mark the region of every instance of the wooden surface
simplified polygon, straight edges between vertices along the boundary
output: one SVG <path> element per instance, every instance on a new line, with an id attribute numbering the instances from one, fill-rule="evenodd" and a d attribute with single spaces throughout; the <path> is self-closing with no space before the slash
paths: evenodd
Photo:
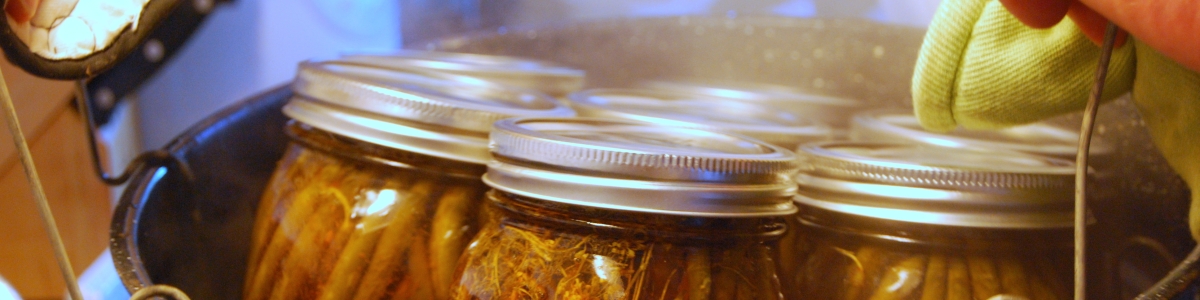
<path id="1" fill-rule="evenodd" d="M 73 85 L 69 82 L 44 80 L 30 75 L 2 60 L 0 66 L 14 100 L 24 132 L 27 138 L 63 239 L 75 271 L 80 274 L 106 247 L 109 222 L 111 215 L 108 189 L 92 174 L 90 157 L 81 115 L 74 111 L 71 99 Z M 0 274 L 26 299 L 62 299 L 65 292 L 65 286 L 58 270 L 49 241 L 36 211 L 36 207 L 7 129 L 0 129 Z"/>

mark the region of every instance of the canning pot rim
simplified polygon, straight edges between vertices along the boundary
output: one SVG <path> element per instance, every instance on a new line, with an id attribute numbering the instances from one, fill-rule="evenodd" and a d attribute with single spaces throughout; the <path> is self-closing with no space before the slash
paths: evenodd
<path id="1" fill-rule="evenodd" d="M 141 289 L 154 285 L 141 259 L 138 237 L 139 221 L 150 190 L 170 175 L 170 166 L 144 167 L 130 177 L 130 185 L 125 188 L 114 210 L 110 230 L 109 245 L 115 268 L 123 286 L 131 294 Z M 205 139 L 202 133 L 207 129 L 231 117 L 254 109 L 259 106 L 268 105 L 274 101 L 284 101 L 291 95 L 291 84 L 287 83 L 250 97 L 243 101 L 227 107 L 194 124 L 162 148 L 176 157 L 181 157 L 185 147 Z M 187 161 L 182 158 L 178 160 L 186 165 Z"/>

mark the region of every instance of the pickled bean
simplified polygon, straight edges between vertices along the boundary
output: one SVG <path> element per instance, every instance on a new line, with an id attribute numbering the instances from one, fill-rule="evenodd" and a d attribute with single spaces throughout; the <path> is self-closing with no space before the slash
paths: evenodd
<path id="1" fill-rule="evenodd" d="M 955 256 L 949 258 L 948 262 L 946 286 L 947 284 L 946 300 L 962 300 L 973 299 L 972 294 L 972 282 L 966 261 L 961 257 Z"/>
<path id="2" fill-rule="evenodd" d="M 1063 278 L 1054 268 L 1055 264 L 1049 258 L 1041 256 L 1035 256 L 1034 259 L 1035 268 L 1040 276 L 1049 288 L 1058 299 L 1072 299 L 1070 287 L 1066 286 L 1066 283 L 1055 280 L 1052 279 L 1057 278 Z"/>
<path id="3" fill-rule="evenodd" d="M 726 255 L 718 265 L 730 271 L 733 282 L 729 285 L 734 287 L 733 293 L 734 299 L 741 300 L 749 300 L 756 299 L 761 292 L 755 285 L 754 280 L 753 260 L 749 258 L 749 245 L 744 243 L 738 243 L 725 252 Z M 761 287 L 765 290 L 768 287 Z"/>
<path id="4" fill-rule="evenodd" d="M 915 293 L 921 285 L 921 282 L 924 277 L 925 267 L 928 258 L 923 255 L 915 255 L 903 259 L 886 270 L 875 290 L 869 299 L 876 300 L 906 299 Z"/>
<path id="5" fill-rule="evenodd" d="M 684 273 L 679 266 L 685 266 L 685 254 L 684 249 L 671 244 L 663 244 L 651 249 L 652 256 L 646 262 L 644 266 L 647 276 L 644 277 L 645 282 L 641 284 L 642 288 L 639 294 L 652 299 L 661 299 L 667 295 L 674 295 L 679 294 L 680 284 L 684 276 Z"/>
<path id="6" fill-rule="evenodd" d="M 929 256 L 928 264 L 926 268 L 921 291 L 921 300 L 937 300 L 946 299 L 947 289 L 947 259 L 945 255 L 941 254 L 934 254 Z"/>
<path id="7" fill-rule="evenodd" d="M 329 279 L 322 290 L 319 299 L 326 300 L 346 299 L 353 296 L 380 238 L 384 232 L 384 228 L 394 216 L 390 213 L 395 209 L 390 207 L 396 203 L 377 204 L 373 201 L 395 201 L 395 199 L 380 199 L 376 198 L 371 201 L 362 201 L 354 210 L 364 212 L 360 215 L 356 212 L 356 218 L 361 218 L 346 241 L 340 252 L 336 252 L 336 259 L 330 272 Z M 396 182 L 396 186 L 406 186 L 411 183 L 410 178 L 401 178 Z M 388 209 L 368 210 L 373 204 L 385 207 Z"/>
<path id="8" fill-rule="evenodd" d="M 429 265 L 429 249 L 424 241 L 424 237 L 418 235 L 413 239 L 413 243 L 410 249 L 407 262 L 408 270 L 404 273 L 414 286 L 412 293 L 410 295 L 394 294 L 393 298 L 406 299 L 444 299 L 434 297 L 435 293 L 434 289 L 433 280 L 427 270 L 430 270 Z"/>
<path id="9" fill-rule="evenodd" d="M 698 249 L 692 249 L 687 253 L 685 274 L 686 273 L 687 290 L 689 291 L 689 300 L 708 300 L 712 286 L 711 268 L 710 257 L 708 249 L 700 248 Z"/>
<path id="10" fill-rule="evenodd" d="M 359 284 L 354 299 L 362 300 L 379 299 L 388 293 L 388 288 L 394 280 L 394 275 L 401 271 L 403 261 L 402 256 L 407 254 L 416 239 L 411 233 L 418 230 L 417 225 L 424 221 L 425 208 L 433 195 L 438 182 L 431 180 L 420 180 L 413 185 L 406 195 L 399 195 L 391 209 L 391 222 L 385 229 L 371 256 L 370 263 Z"/>
<path id="11" fill-rule="evenodd" d="M 834 246 L 823 244 L 817 247 L 798 270 L 804 273 L 795 277 L 798 287 L 794 293 L 790 295 L 792 299 L 844 299 L 848 290 L 840 287 L 848 286 L 853 274 L 858 272 L 861 268 L 853 252 Z M 827 288 L 835 285 L 839 288 Z"/>
<path id="12" fill-rule="evenodd" d="M 778 248 L 780 253 L 778 261 L 780 274 L 796 274 L 798 268 L 802 262 L 801 258 L 808 256 L 802 244 L 801 234 L 794 233 L 800 225 L 797 219 L 789 218 L 787 222 L 789 232 L 781 238 Z"/>
<path id="13" fill-rule="evenodd" d="M 337 227 L 345 221 L 345 214 L 342 206 L 335 203 L 330 203 L 322 200 L 322 204 L 307 221 L 304 228 L 296 239 L 293 248 L 288 254 L 283 264 L 283 270 L 288 270 L 280 275 L 280 279 L 276 282 L 274 290 L 271 294 L 271 299 L 298 299 L 302 294 L 311 293 L 310 287 L 314 285 L 318 270 L 312 262 L 319 260 L 322 253 L 330 241 L 325 238 L 331 233 L 337 231 Z M 329 195 L 324 197 L 340 197 L 340 195 Z M 339 193 L 335 191 L 326 193 Z"/>
<path id="14" fill-rule="evenodd" d="M 1067 300 L 1064 298 L 1060 298 L 1051 288 L 1048 284 L 1045 278 L 1035 272 L 1028 273 L 1029 277 L 1030 297 L 1036 300 L 1060 300 L 1058 299 Z"/>
<path id="15" fill-rule="evenodd" d="M 1002 256 L 996 260 L 999 268 L 1001 288 L 1004 294 L 1026 297 L 1031 296 L 1028 284 L 1028 279 L 1026 273 L 1020 263 L 1015 257 L 1009 256 Z"/>
<path id="16" fill-rule="evenodd" d="M 355 225 L 351 218 L 345 218 L 345 222 L 340 225 L 337 232 L 333 237 L 318 261 L 317 270 L 327 270 L 317 273 L 316 282 L 321 288 L 315 293 L 306 299 L 316 299 L 323 293 L 323 289 L 329 281 L 332 272 L 326 271 L 334 269 L 342 251 L 346 249 L 347 243 L 355 231 Z"/>
<path id="17" fill-rule="evenodd" d="M 257 266 L 251 271 L 255 273 L 249 275 L 243 291 L 243 299 L 265 299 L 268 288 L 266 282 L 273 279 L 272 277 L 280 266 L 280 261 L 291 247 L 291 242 L 284 234 L 274 234 L 262 252 L 264 257 L 261 259 L 262 263 Z"/>
<path id="18" fill-rule="evenodd" d="M 476 229 L 470 217 L 471 212 L 479 206 L 479 195 L 472 189 L 464 187 L 452 187 L 445 191 L 440 199 L 434 216 L 430 234 L 429 251 L 432 257 L 431 274 L 434 285 L 434 292 L 438 299 L 448 299 L 457 262 L 470 238 Z"/>
<path id="19" fill-rule="evenodd" d="M 260 265 L 248 282 L 243 298 L 252 300 L 259 299 L 267 299 L 283 260 L 291 249 L 294 243 L 294 238 L 300 233 L 306 221 L 320 204 L 318 200 L 321 187 L 317 186 L 311 186 L 299 192 L 281 222 L 277 225 L 270 242 L 263 251 Z"/>
<path id="20" fill-rule="evenodd" d="M 861 246 L 854 254 L 854 259 L 856 264 L 850 267 L 858 269 L 848 272 L 849 275 L 846 293 L 844 299 L 849 300 L 856 300 L 860 298 L 863 291 L 868 288 L 869 281 L 877 277 L 873 276 L 877 269 L 881 268 L 883 258 L 884 250 L 882 249 L 870 246 Z"/>
<path id="21" fill-rule="evenodd" d="M 297 174 L 301 168 L 292 167 L 294 159 L 298 156 L 307 156 L 305 151 L 292 150 L 288 152 L 279 167 L 289 167 L 287 172 L 275 172 L 269 180 L 269 184 L 256 209 L 255 219 L 252 229 L 251 245 L 249 257 L 247 264 L 246 278 L 249 279 L 254 277 L 260 264 L 261 257 L 270 240 L 275 228 L 274 216 L 279 201 L 291 201 L 294 193 L 293 188 L 285 183 Z"/>
<path id="22" fill-rule="evenodd" d="M 712 298 L 718 300 L 735 299 L 736 295 L 738 276 L 737 271 L 730 262 L 735 260 L 736 255 L 735 253 L 736 249 L 732 247 L 720 250 L 717 262 L 713 268 L 713 293 Z"/>
<path id="23" fill-rule="evenodd" d="M 370 255 L 373 251 L 380 237 L 384 232 L 383 228 L 377 227 L 373 229 L 368 229 L 363 226 L 355 229 L 348 240 L 346 245 L 340 253 L 329 278 L 331 279 L 323 290 L 320 299 L 332 300 L 348 298 L 354 291 L 370 259 Z"/>
<path id="24" fill-rule="evenodd" d="M 780 285 L 776 270 L 776 263 L 773 258 L 770 247 L 749 247 L 753 260 L 756 271 L 751 272 L 751 274 L 757 274 L 757 279 L 755 291 L 758 299 L 767 300 L 775 300 L 782 299 L 783 295 L 779 293 L 771 293 L 771 291 L 776 291 L 778 288 L 772 288 Z"/>
<path id="25" fill-rule="evenodd" d="M 739 279 L 736 285 L 735 299 L 740 300 L 751 300 L 755 298 L 755 291 L 748 281 Z"/>
<path id="26" fill-rule="evenodd" d="M 269 245 L 277 227 L 275 213 L 280 210 L 276 207 L 281 202 L 287 203 L 285 205 L 290 206 L 294 198 L 295 191 L 291 189 L 289 185 L 285 184 L 299 173 L 315 168 L 291 168 L 287 173 L 275 173 L 270 180 L 271 185 L 266 190 L 256 211 L 256 216 L 261 216 L 256 219 L 252 229 L 251 247 L 249 257 L 246 278 L 249 279 L 254 277 L 260 265 L 261 258 Z M 291 151 L 286 155 L 305 157 L 305 151 Z"/>
<path id="27" fill-rule="evenodd" d="M 966 258 L 969 269 L 972 293 L 975 299 L 987 299 L 1000 293 L 1000 283 L 995 264 L 990 257 L 978 255 L 968 255 Z"/>

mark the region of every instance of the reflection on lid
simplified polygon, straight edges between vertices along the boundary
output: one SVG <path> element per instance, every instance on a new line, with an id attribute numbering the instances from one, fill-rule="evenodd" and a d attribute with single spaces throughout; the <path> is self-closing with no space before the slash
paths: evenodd
<path id="1" fill-rule="evenodd" d="M 793 148 L 806 142 L 829 139 L 831 130 L 828 126 L 786 110 L 774 107 L 767 103 L 740 102 L 700 95 L 665 91 L 638 89 L 593 89 L 572 94 L 569 98 L 573 107 L 583 116 L 616 118 L 675 126 L 710 129 L 742 134 L 756 138 L 787 148 Z"/>
<path id="2" fill-rule="evenodd" d="M 844 128 L 848 126 L 849 118 L 862 107 L 862 102 L 853 99 L 823 95 L 790 86 L 753 82 L 742 82 L 723 80 L 694 80 L 664 81 L 656 81 L 645 84 L 649 88 L 677 93 L 682 93 L 746 103 L 768 104 L 778 109 L 788 111 L 794 114 L 830 125 L 836 128 Z"/>
<path id="3" fill-rule="evenodd" d="M 459 82 L 479 84 L 506 85 L 535 90 L 560 98 L 583 87 L 584 75 L 583 71 L 554 63 L 524 58 L 488 55 L 442 52 L 405 50 L 386 54 L 359 54 L 343 56 L 340 60 L 382 68 L 402 70 L 416 70 L 439 73 Z"/>
<path id="4" fill-rule="evenodd" d="M 640 131 L 613 132 L 609 131 L 542 131 L 546 133 L 556 134 L 563 137 L 596 142 L 602 142 L 596 144 L 623 146 L 628 148 L 645 150 L 656 149 L 665 152 L 678 152 L 683 149 L 687 153 L 699 152 L 737 154 L 755 154 L 770 153 L 769 149 L 749 141 L 703 139 L 692 136 L 670 134 L 670 132 Z"/>
<path id="5" fill-rule="evenodd" d="M 1042 169 L 1048 169 L 1069 167 L 1066 161 L 1039 157 L 1020 155 L 997 155 L 993 152 L 965 151 L 940 151 L 935 148 L 909 147 L 869 148 L 861 147 L 841 147 L 839 148 L 826 148 L 845 154 L 845 157 L 895 167 L 919 168 L 923 166 L 952 169 L 986 171 L 993 172 L 1018 172 Z"/>
<path id="6" fill-rule="evenodd" d="M 853 117 L 850 138 L 857 141 L 918 143 L 953 148 L 1001 149 L 1066 158 L 1074 158 L 1078 144 L 1078 133 L 1074 130 L 1062 128 L 1043 123 L 1039 123 L 996 130 L 969 130 L 960 128 L 946 133 L 929 132 L 922 128 L 910 109 L 887 109 L 865 112 Z M 1091 152 L 1098 155 L 1104 155 L 1111 152 L 1112 148 L 1102 140 L 1093 140 Z"/>
<path id="7" fill-rule="evenodd" d="M 702 95 L 706 95 L 740 100 L 803 103 L 818 105 L 828 105 L 854 107 L 861 105 L 859 101 L 851 99 L 821 95 L 797 88 L 788 86 L 763 83 L 710 80 L 682 80 L 678 81 L 655 81 L 645 84 L 650 88 L 662 90 Z"/>
<path id="8" fill-rule="evenodd" d="M 386 147 L 464 162 L 483 164 L 490 160 L 486 136 L 495 121 L 512 117 L 531 116 L 573 116 L 575 112 L 556 100 L 536 91 L 499 85 L 481 85 L 464 83 L 442 74 L 415 70 L 385 69 L 345 61 L 303 62 L 292 84 L 293 92 L 297 95 L 283 108 L 284 114 L 295 120 L 338 135 Z"/>
<path id="9" fill-rule="evenodd" d="M 796 179 L 800 190 L 796 199 L 802 205 L 849 214 L 881 219 L 951 226 L 999 228 L 1058 228 L 1070 226 L 1073 221 L 1072 198 L 1074 178 L 1074 164 L 1066 160 L 998 149 L 992 150 L 936 147 L 910 144 L 852 142 L 828 142 L 805 145 L 799 154 L 805 166 Z"/>
<path id="10" fill-rule="evenodd" d="M 427 51 L 402 50 L 384 54 L 356 54 L 343 56 L 341 60 L 360 62 L 389 66 L 419 66 L 425 68 L 444 70 L 490 72 L 513 72 L 540 73 L 548 75 L 583 77 L 583 71 L 550 62 L 532 59 L 491 55 Z"/>
<path id="11" fill-rule="evenodd" d="M 588 118 L 519 118 L 499 121 L 490 136 L 490 147 L 493 159 L 484 178 L 485 183 L 503 192 L 563 203 L 611 209 L 695 216 L 750 217 L 788 215 L 796 210 L 790 199 L 796 189 L 791 180 L 797 166 L 795 156 L 791 151 L 746 137 L 691 128 L 673 127 L 627 120 Z"/>
<path id="12" fill-rule="evenodd" d="M 293 86 L 296 93 L 321 102 L 413 121 L 487 133 L 494 121 L 517 116 L 557 116 L 572 115 L 570 109 L 553 99 L 534 91 L 496 85 L 482 85 L 466 84 L 450 80 L 440 74 L 415 70 L 391 70 L 340 61 L 302 63 Z"/>

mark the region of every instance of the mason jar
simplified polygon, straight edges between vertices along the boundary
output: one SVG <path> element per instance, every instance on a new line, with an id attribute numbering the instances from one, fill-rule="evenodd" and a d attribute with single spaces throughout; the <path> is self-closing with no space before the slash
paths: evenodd
<path id="1" fill-rule="evenodd" d="M 831 140 L 831 128 L 824 123 L 770 104 L 736 101 L 721 97 L 667 90 L 641 89 L 585 89 L 568 97 L 568 104 L 582 117 L 601 117 L 634 120 L 651 123 L 737 133 L 747 135 L 787 149 L 794 149 L 803 143 Z"/>
<path id="2" fill-rule="evenodd" d="M 369 64 L 385 68 L 404 70 L 421 70 L 435 72 L 454 80 L 465 82 L 479 82 L 499 84 L 535 90 L 557 98 L 563 97 L 582 88 L 584 83 L 584 71 L 555 63 L 533 59 L 506 56 L 430 51 L 402 50 L 397 52 L 374 54 L 353 54 L 342 56 L 340 60 Z"/>
<path id="3" fill-rule="evenodd" d="M 833 127 L 836 137 L 844 137 L 852 116 L 864 108 L 864 103 L 856 99 L 823 94 L 789 85 L 784 85 L 728 80 L 711 80 L 688 79 L 684 80 L 662 80 L 649 82 L 644 85 L 653 89 L 719 98 L 735 101 L 776 107 L 807 119 L 815 120 Z"/>
<path id="4" fill-rule="evenodd" d="M 809 144 L 798 151 L 804 168 L 797 174 L 798 192 L 795 198 L 799 211 L 793 221 L 797 230 L 785 237 L 781 268 L 788 272 L 785 288 L 793 299 L 1071 299 L 1072 284 L 1073 164 L 1065 160 L 1001 150 L 950 151 L 945 148 L 900 144 L 847 142 Z"/>
<path id="5" fill-rule="evenodd" d="M 923 129 L 911 109 L 878 109 L 859 113 L 854 116 L 851 122 L 850 139 L 855 141 L 909 143 L 960 149 L 964 148 L 979 149 L 998 149 L 1022 152 L 1070 160 L 1074 160 L 1077 152 L 1079 134 L 1077 128 L 1069 129 L 1042 122 L 994 130 L 970 130 L 961 128 L 946 132 L 933 132 Z M 1108 142 L 1100 139 L 1093 139 L 1089 152 L 1100 161 L 1114 150 Z"/>
<path id="6" fill-rule="evenodd" d="M 777 268 L 777 241 L 786 229 L 785 218 L 796 211 L 790 199 L 796 187 L 789 182 L 797 164 L 791 151 L 743 136 L 615 119 L 522 118 L 498 121 L 491 137 L 493 159 L 483 181 L 493 188 L 488 194 L 485 224 L 462 256 L 453 296 L 457 299 L 781 299 Z"/>
<path id="7" fill-rule="evenodd" d="M 478 214 L 486 188 L 480 180 L 488 160 L 487 135 L 494 121 L 515 116 L 573 116 L 572 110 L 543 94 L 529 90 L 490 85 L 461 84 L 432 74 L 389 70 L 347 61 L 302 62 L 292 86 L 295 95 L 282 110 L 292 120 L 285 130 L 292 139 L 258 205 L 243 295 L 244 299 L 447 299 L 458 257 L 478 227 Z"/>

